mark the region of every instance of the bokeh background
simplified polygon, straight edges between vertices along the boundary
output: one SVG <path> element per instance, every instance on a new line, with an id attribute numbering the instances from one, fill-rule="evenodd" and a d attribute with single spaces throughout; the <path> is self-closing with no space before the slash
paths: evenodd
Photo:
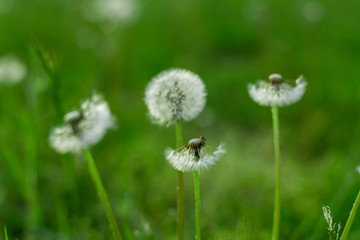
<path id="1" fill-rule="evenodd" d="M 272 223 L 274 179 L 271 112 L 269 108 L 259 106 L 250 99 L 247 92 L 247 84 L 275 72 L 281 73 L 286 79 L 295 79 L 302 73 L 308 81 L 308 88 L 302 100 L 294 105 L 280 109 L 280 123 L 282 166 L 282 189 L 281 240 L 307 239 L 314 240 L 327 239 L 326 223 L 323 217 L 322 205 L 330 205 L 335 221 L 344 226 L 360 185 L 360 176 L 355 170 L 360 158 L 360 126 L 359 122 L 360 82 L 360 56 L 359 1 L 331 1 L 192 0 L 173 1 L 163 0 L 18 0 L 0 0 L 0 56 L 17 56 L 28 70 L 19 84 L 0 84 L 0 227 L 6 224 L 10 239 L 112 239 L 106 217 L 82 157 L 69 155 L 61 156 L 49 148 L 48 137 L 51 128 L 62 123 L 62 114 L 75 108 L 95 90 L 103 93 L 117 119 L 118 129 L 109 132 L 101 142 L 91 149 L 123 233 L 131 231 L 136 239 L 176 239 L 176 172 L 164 159 L 164 148 L 175 146 L 175 129 L 151 125 L 143 99 L 146 85 L 160 71 L 175 67 L 188 69 L 198 74 L 206 85 L 208 95 L 206 108 L 196 120 L 183 124 L 183 141 L 203 134 L 214 147 L 223 141 L 227 148 L 227 155 L 210 170 L 201 172 L 202 226 L 203 239 L 270 239 Z M 194 203 L 192 174 L 185 174 L 185 239 L 194 239 Z M 349 239 L 360 239 L 360 216 L 356 216 Z M 44 60 L 52 69 L 50 76 L 43 64 Z"/>

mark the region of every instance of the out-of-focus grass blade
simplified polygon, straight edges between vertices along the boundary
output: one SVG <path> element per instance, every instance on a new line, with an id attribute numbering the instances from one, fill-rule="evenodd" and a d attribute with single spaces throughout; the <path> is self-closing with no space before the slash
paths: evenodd
<path id="1" fill-rule="evenodd" d="M 57 68 L 57 64 L 55 64 L 55 61 L 51 58 L 50 53 L 43 48 L 39 41 L 35 40 L 30 40 L 30 46 L 33 50 L 40 61 L 43 69 L 48 79 L 49 87 L 49 89 L 51 93 L 53 103 L 56 109 L 57 115 L 57 121 L 61 121 L 64 114 L 61 102 L 59 95 L 59 84 L 60 84 L 58 71 Z"/>
<path id="2" fill-rule="evenodd" d="M 5 240 L 8 240 L 7 229 L 5 225 L 4 224 L 4 228 Z"/>

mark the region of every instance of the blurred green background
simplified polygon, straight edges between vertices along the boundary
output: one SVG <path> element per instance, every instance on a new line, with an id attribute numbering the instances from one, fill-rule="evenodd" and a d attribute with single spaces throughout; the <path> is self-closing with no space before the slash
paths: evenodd
<path id="1" fill-rule="evenodd" d="M 282 166 L 282 191 L 281 240 L 307 239 L 314 240 L 327 239 L 326 224 L 322 212 L 322 205 L 330 205 L 335 221 L 344 226 L 360 185 L 360 177 L 354 168 L 359 164 L 360 152 L 359 144 L 360 56 L 359 1 L 298 1 L 187 0 L 179 1 L 157 0 L 77 0 L 0 0 L 0 56 L 11 54 L 18 56 L 26 65 L 27 73 L 23 82 L 12 86 L 0 84 L 0 229 L 6 223 L 10 239 L 112 239 L 108 223 L 83 159 L 72 155 L 60 156 L 49 147 L 48 136 L 52 127 L 61 124 L 62 119 L 52 100 L 54 88 L 58 94 L 62 111 L 67 112 L 72 110 L 95 90 L 103 93 L 118 121 L 118 129 L 107 133 L 104 139 L 91 149 L 123 233 L 129 228 L 137 239 L 176 239 L 176 172 L 164 159 L 164 148 L 175 146 L 175 129 L 151 125 L 143 99 L 146 85 L 160 71 L 175 67 L 188 69 L 198 74 L 205 82 L 208 94 L 206 108 L 196 120 L 182 125 L 184 142 L 202 134 L 208 139 L 208 144 L 215 146 L 222 142 L 226 143 L 227 155 L 210 170 L 201 172 L 202 221 L 203 239 L 270 239 L 273 207 L 273 159 L 272 128 L 270 108 L 259 106 L 250 99 L 247 92 L 247 83 L 266 78 L 273 72 L 281 73 L 286 79 L 295 79 L 302 73 L 308 81 L 308 88 L 302 100 L 294 105 L 280 109 L 280 123 Z M 185 174 L 185 239 L 194 239 L 194 201 L 192 174 Z M 56 87 L 52 84 L 31 41 L 38 43 L 48 61 L 54 61 Z M 360 216 L 356 216 L 349 239 L 360 239 Z"/>

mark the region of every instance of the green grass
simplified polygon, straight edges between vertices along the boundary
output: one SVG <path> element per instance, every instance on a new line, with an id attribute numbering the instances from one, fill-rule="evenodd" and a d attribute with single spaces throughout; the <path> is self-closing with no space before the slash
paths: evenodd
<path id="1" fill-rule="evenodd" d="M 31 40 L 36 40 L 56 64 L 58 100 L 64 113 L 70 111 L 95 90 L 103 93 L 118 121 L 118 128 L 107 133 L 103 140 L 91 149 L 111 204 L 117 221 L 125 224 L 119 226 L 125 238 L 129 228 L 135 239 L 177 239 L 177 173 L 164 159 L 164 148 L 176 146 L 173 128 L 163 128 L 153 125 L 147 117 L 147 110 L 143 100 L 145 87 L 152 77 L 162 70 L 173 67 L 187 68 L 201 76 L 205 83 L 208 95 L 206 108 L 199 118 L 183 125 L 183 142 L 202 134 L 208 139 L 207 144 L 215 146 L 222 142 L 226 143 L 228 153 L 210 170 L 201 172 L 201 223 L 203 239 L 269 239 L 272 231 L 274 180 L 272 124 L 268 109 L 259 106 L 248 97 L 246 85 L 275 72 L 281 73 L 285 78 L 294 79 L 302 74 L 308 79 L 308 88 L 302 100 L 294 105 L 280 109 L 281 136 L 281 220 L 279 239 L 322 240 L 327 238 L 326 224 L 322 214 L 322 205 L 330 205 L 334 219 L 344 227 L 360 185 L 359 174 L 354 171 L 360 157 L 359 86 L 360 36 L 358 32 L 358 1 L 348 1 L 340 4 L 335 1 L 319 1 L 324 16 L 317 22 L 308 22 L 302 13 L 308 8 L 303 1 L 284 1 L 262 2 L 229 0 L 223 1 L 140 1 L 139 15 L 133 22 L 122 24 L 113 31 L 105 30 L 103 23 L 88 21 L 83 15 L 85 1 L 30 1 L 20 0 L 0 9 L 0 56 L 11 52 L 19 56 L 28 66 L 28 74 L 24 82 L 14 86 L 0 86 L 0 222 L 6 223 L 10 239 L 110 239 L 112 234 L 102 207 L 88 173 L 86 162 L 79 156 L 59 155 L 49 148 L 48 137 L 50 131 L 60 120 L 59 108 L 54 105 L 53 87 L 39 57 L 29 45 Z M 184 174 L 184 239 L 193 239 L 195 232 L 195 212 L 192 174 Z M 360 238 L 360 222 L 356 215 L 347 239 L 355 240 Z M 89 45 L 83 45 L 84 38 L 90 41 Z"/>

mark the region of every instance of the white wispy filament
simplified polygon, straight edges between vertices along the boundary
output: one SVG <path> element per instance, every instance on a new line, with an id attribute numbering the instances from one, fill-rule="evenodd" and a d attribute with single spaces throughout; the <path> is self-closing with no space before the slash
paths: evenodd
<path id="1" fill-rule="evenodd" d="M 259 80 L 256 84 L 248 84 L 248 91 L 251 98 L 256 102 L 261 105 L 266 106 L 283 106 L 290 105 L 300 100 L 304 93 L 306 89 L 307 83 L 302 75 L 295 82 L 297 86 L 292 86 L 285 82 L 278 83 L 272 84 L 268 81 L 263 80 Z M 281 78 L 281 75 L 277 74 L 273 74 L 268 77 L 275 76 Z"/>
<path id="2" fill-rule="evenodd" d="M 166 158 L 173 167 L 178 170 L 183 172 L 196 171 L 207 169 L 213 165 L 227 152 L 224 148 L 224 145 L 220 144 L 211 154 L 204 153 L 201 149 L 200 152 L 200 158 L 196 157 L 193 149 L 183 149 L 182 151 L 178 151 L 168 148 L 165 151 Z"/>
<path id="3" fill-rule="evenodd" d="M 178 120 L 190 121 L 196 117 L 204 108 L 206 101 L 206 96 L 205 87 L 200 77 L 190 71 L 179 69 L 170 69 L 172 70 L 163 71 L 152 79 L 146 88 L 145 95 L 145 102 L 147 105 L 150 115 L 157 124 L 164 125 L 169 125 L 173 124 Z"/>
<path id="4" fill-rule="evenodd" d="M 62 126 L 56 127 L 51 131 L 49 138 L 49 142 L 52 148 L 61 154 L 68 153 L 79 153 L 84 146 L 92 146 L 102 139 L 108 129 L 115 127 L 115 118 L 111 113 L 107 102 L 103 99 L 102 95 L 94 94 L 91 98 L 84 101 L 82 103 L 79 110 L 72 111 L 65 115 L 64 119 L 66 123 Z"/>

